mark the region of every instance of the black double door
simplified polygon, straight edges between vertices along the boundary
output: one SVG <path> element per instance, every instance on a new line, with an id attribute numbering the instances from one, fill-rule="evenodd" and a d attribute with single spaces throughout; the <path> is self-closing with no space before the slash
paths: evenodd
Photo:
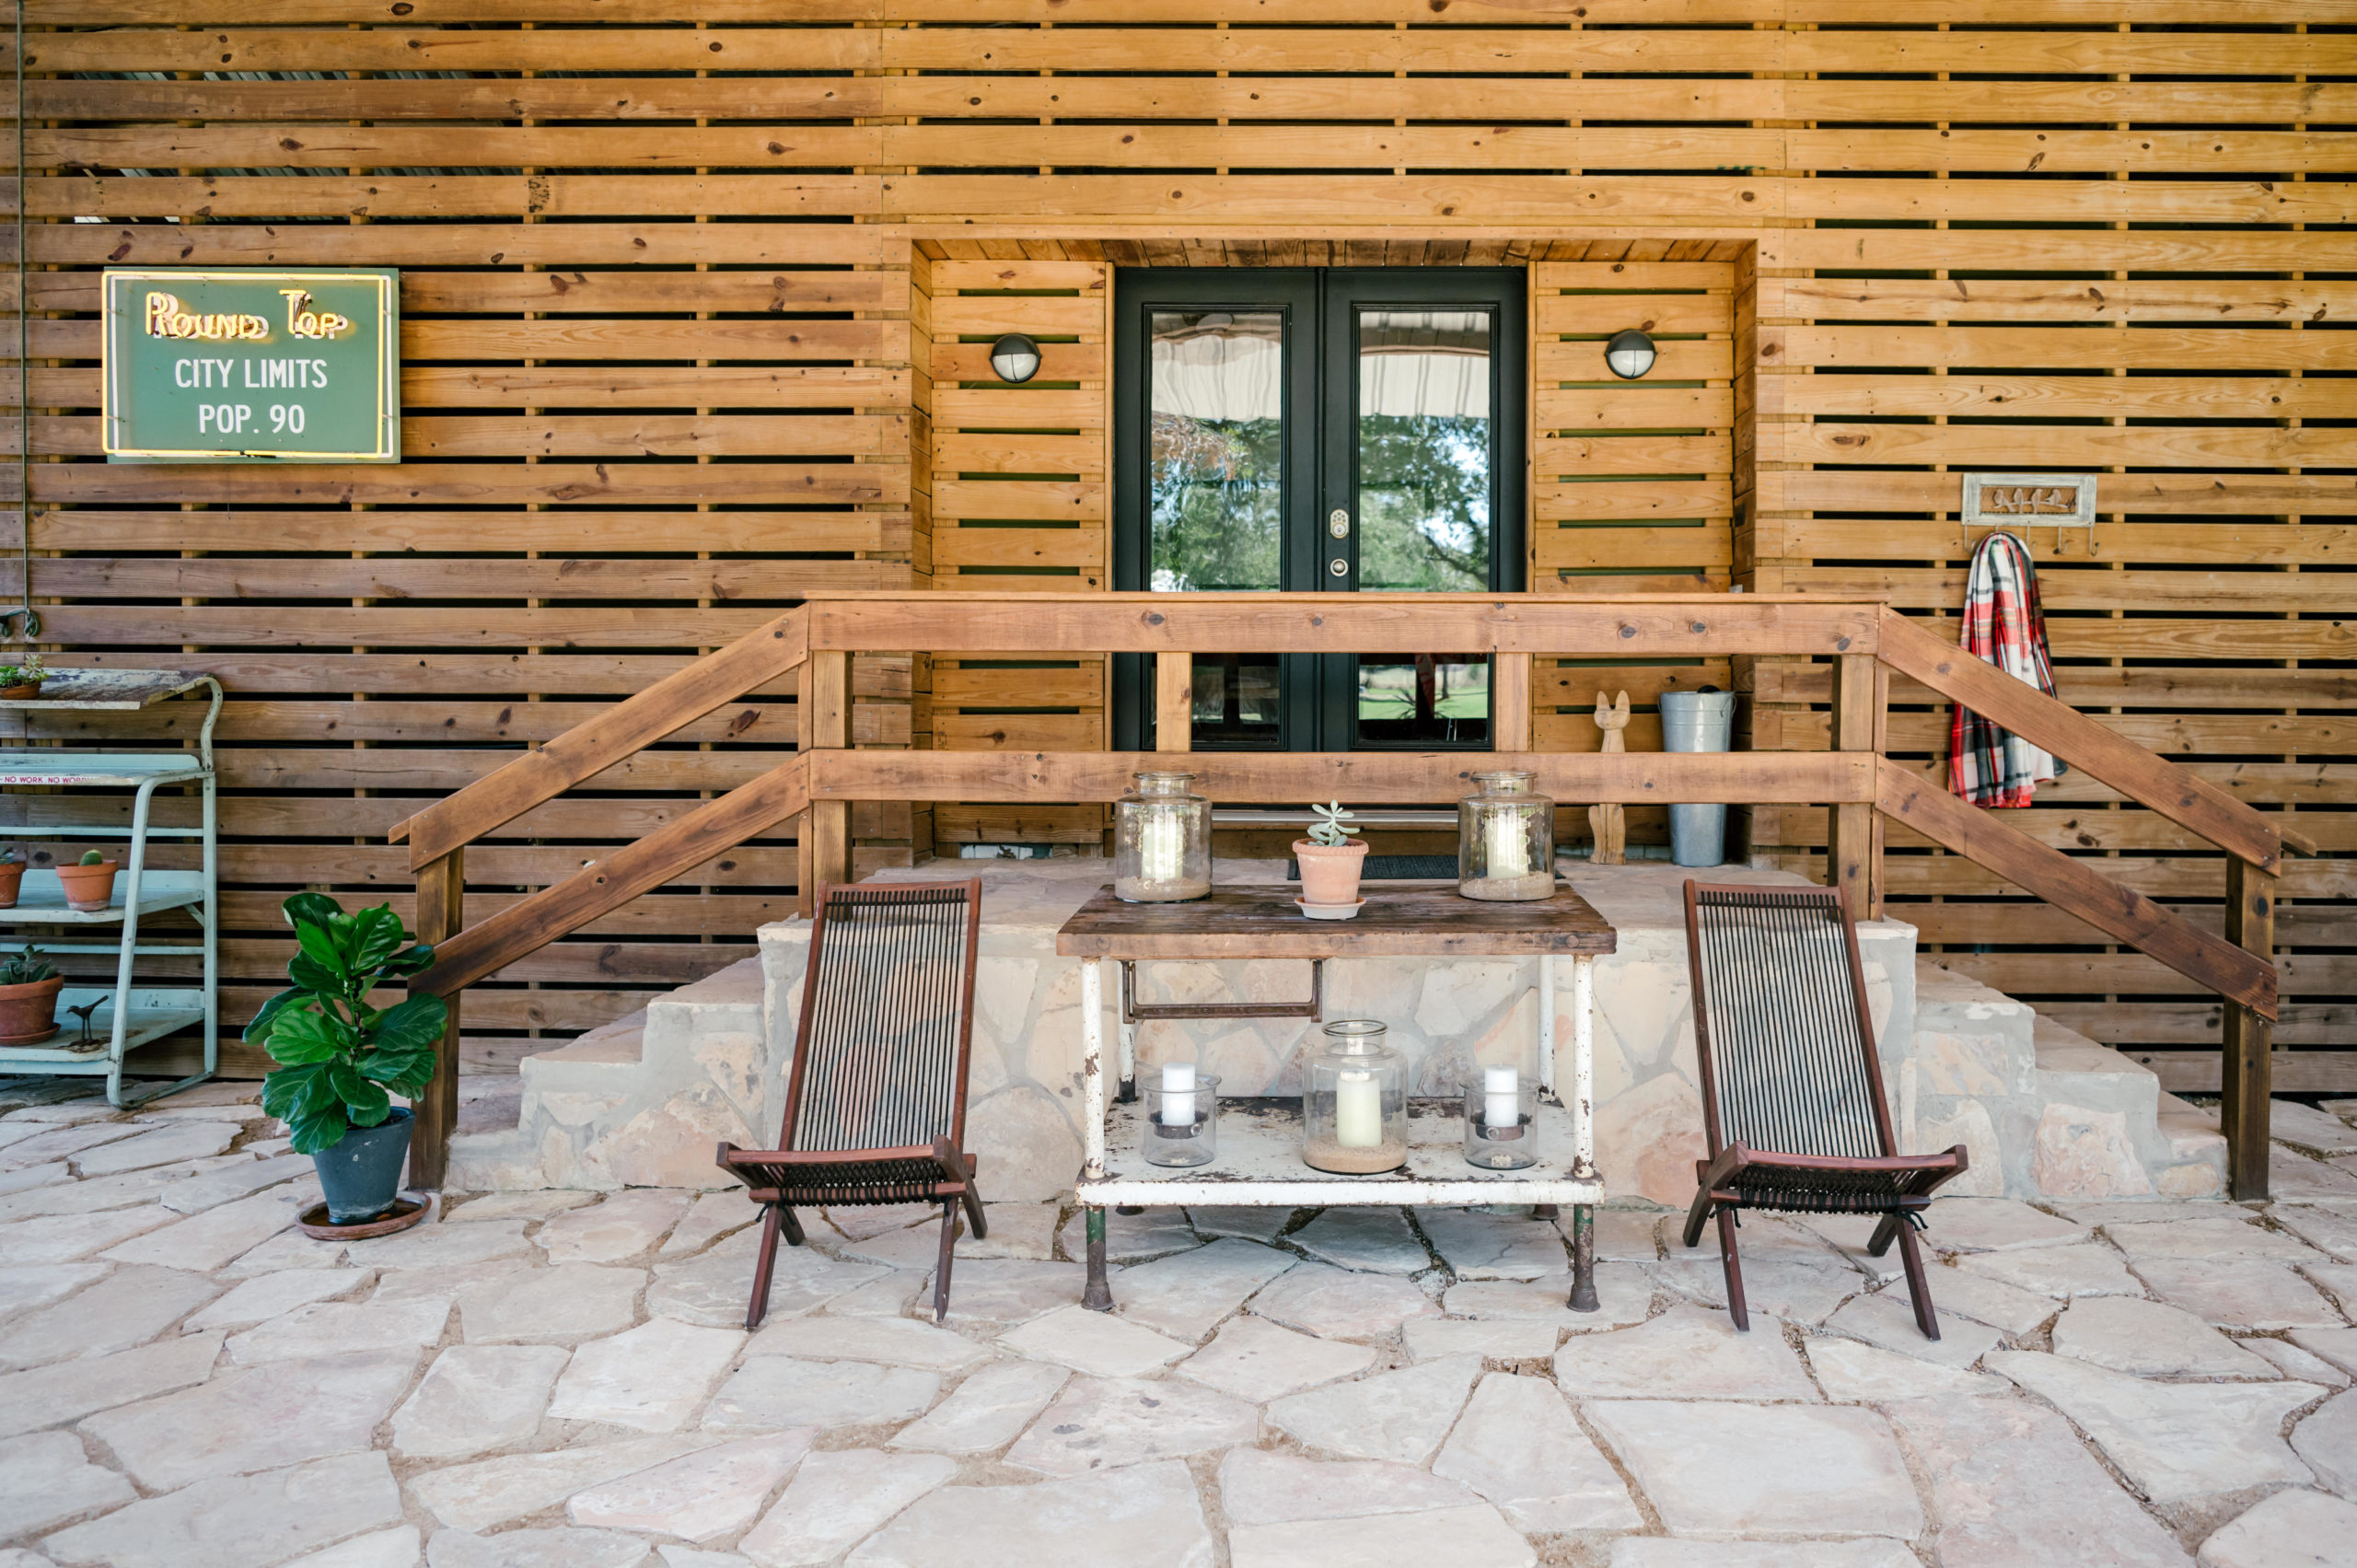
<path id="1" fill-rule="evenodd" d="M 1155 591 L 1516 591 L 1524 586 L 1523 487 L 1525 275 L 1519 269 L 1156 269 L 1117 272 L 1115 310 L 1114 587 Z M 1192 746 L 1197 749 L 1487 749 L 1491 736 L 1489 658 L 1445 650 L 1414 656 L 1283 656 L 1239 650 L 1195 656 Z M 1144 657 L 1125 655 L 1115 661 L 1115 738 L 1123 749 L 1152 748 L 1152 677 Z"/>

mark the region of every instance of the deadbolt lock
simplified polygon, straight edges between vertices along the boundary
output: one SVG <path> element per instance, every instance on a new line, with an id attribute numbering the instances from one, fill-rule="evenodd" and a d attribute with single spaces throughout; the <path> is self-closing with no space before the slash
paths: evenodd
<path id="1" fill-rule="evenodd" d="M 1350 515 L 1346 509 L 1337 507 L 1329 513 L 1328 526 L 1330 536 L 1336 539 L 1344 539 L 1349 536 L 1351 525 Z"/>

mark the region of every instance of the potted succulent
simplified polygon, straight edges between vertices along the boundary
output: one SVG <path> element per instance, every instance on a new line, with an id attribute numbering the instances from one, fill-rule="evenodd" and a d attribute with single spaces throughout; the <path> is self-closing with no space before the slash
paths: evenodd
<path id="1" fill-rule="evenodd" d="M 0 1045 L 25 1045 L 37 1043 L 56 1033 L 55 1008 L 65 980 L 37 948 L 29 947 L 0 962 Z"/>
<path id="2" fill-rule="evenodd" d="M 390 1104 L 390 1092 L 414 1098 L 431 1078 L 448 1009 L 440 996 L 414 993 L 388 1009 L 371 1005 L 370 993 L 386 981 L 416 974 L 432 965 L 433 949 L 414 943 L 388 904 L 348 913 L 329 896 L 308 892 L 287 899 L 282 907 L 300 947 L 288 970 L 293 987 L 269 999 L 244 1032 L 246 1040 L 262 1045 L 278 1066 L 266 1076 L 262 1109 L 289 1125 L 293 1151 L 314 1156 L 332 1225 L 364 1225 L 393 1209 L 412 1130 L 411 1111 Z"/>
<path id="3" fill-rule="evenodd" d="M 75 865 L 58 865 L 57 873 L 69 908 L 77 912 L 93 912 L 107 910 L 120 863 L 106 859 L 102 851 L 92 848 L 85 853 Z"/>
<path id="4" fill-rule="evenodd" d="M 0 849 L 0 909 L 15 907 L 17 902 L 25 866 L 16 849 L 12 846 Z"/>
<path id="5" fill-rule="evenodd" d="M 1313 917 L 1335 919 L 1354 917 L 1362 902 L 1357 892 L 1367 845 L 1352 840 L 1361 830 L 1342 825 L 1354 816 L 1337 802 L 1311 808 L 1318 818 L 1307 839 L 1295 841 L 1293 847 L 1298 860 L 1303 891 L 1300 906 Z"/>
<path id="6" fill-rule="evenodd" d="M 37 698 L 47 673 L 40 654 L 34 652 L 13 663 L 0 663 L 0 700 L 22 701 Z"/>

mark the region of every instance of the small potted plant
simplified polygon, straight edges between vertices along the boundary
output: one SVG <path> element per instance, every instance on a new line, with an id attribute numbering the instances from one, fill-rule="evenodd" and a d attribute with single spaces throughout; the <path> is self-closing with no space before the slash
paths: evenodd
<path id="1" fill-rule="evenodd" d="M 0 700 L 23 701 L 37 698 L 47 673 L 39 653 L 34 652 L 13 663 L 0 663 Z"/>
<path id="2" fill-rule="evenodd" d="M 65 980 L 37 948 L 29 947 L 0 962 L 0 1045 L 18 1046 L 38 1043 L 56 1033 L 55 1008 Z"/>
<path id="3" fill-rule="evenodd" d="M 1352 840 L 1361 830 L 1342 825 L 1354 816 L 1337 802 L 1311 808 L 1319 819 L 1311 827 L 1309 838 L 1293 842 L 1299 865 L 1303 892 L 1299 906 L 1313 918 L 1343 919 L 1354 917 L 1363 902 L 1357 890 L 1367 845 Z"/>
<path id="4" fill-rule="evenodd" d="M 92 912 L 107 910 L 120 863 L 106 859 L 101 850 L 92 849 L 85 853 L 75 865 L 59 865 L 57 872 L 69 908 L 76 912 Z"/>
<path id="5" fill-rule="evenodd" d="M 355 1225 L 377 1219 L 394 1208 L 412 1130 L 412 1112 L 390 1105 L 390 1092 L 413 1098 L 431 1079 L 448 1010 L 440 996 L 414 993 L 388 1009 L 367 1000 L 380 984 L 424 971 L 434 960 L 431 947 L 415 944 L 388 904 L 346 913 L 333 898 L 306 891 L 286 900 L 282 907 L 300 947 L 289 966 L 292 987 L 267 1001 L 244 1033 L 246 1041 L 261 1044 L 278 1065 L 266 1076 L 262 1109 L 288 1124 L 294 1152 L 314 1156 L 331 1225 Z"/>
<path id="6" fill-rule="evenodd" d="M 23 862 L 13 846 L 0 849 L 0 909 L 15 907 L 18 900 L 24 866 Z"/>

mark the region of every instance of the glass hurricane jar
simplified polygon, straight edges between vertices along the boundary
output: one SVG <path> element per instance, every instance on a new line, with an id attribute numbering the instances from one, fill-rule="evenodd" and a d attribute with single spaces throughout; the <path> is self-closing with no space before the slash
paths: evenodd
<path id="1" fill-rule="evenodd" d="M 1499 901 L 1534 900 L 1550 897 L 1554 889 L 1554 802 L 1532 788 L 1533 774 L 1521 770 L 1474 772 L 1476 792 L 1460 799 L 1459 892 L 1471 899 Z"/>
<path id="2" fill-rule="evenodd" d="M 1341 1174 L 1375 1174 L 1397 1169 L 1407 1160 L 1408 1140 L 1405 1064 L 1400 1053 L 1386 1044 L 1387 1026 L 1372 1019 L 1347 1019 L 1324 1025 L 1325 1047 L 1308 1064 L 1304 1082 L 1304 1161 L 1315 1168 Z"/>
<path id="3" fill-rule="evenodd" d="M 1194 774 L 1181 772 L 1148 772 L 1134 774 L 1134 790 L 1115 802 L 1114 892 L 1118 900 L 1137 902 L 1181 901 L 1209 897 L 1212 882 L 1210 801 L 1190 789 Z"/>
<path id="4" fill-rule="evenodd" d="M 1146 1100 L 1146 1122 L 1142 1135 L 1143 1156 L 1149 1164 L 1168 1167 L 1193 1167 L 1208 1164 L 1216 1156 L 1216 1114 L 1217 1075 L 1197 1073 L 1190 1063 L 1165 1063 L 1157 1080 L 1143 1086 Z"/>
<path id="5" fill-rule="evenodd" d="M 1538 1162 L 1536 1126 L 1532 1112 L 1534 1085 L 1519 1077 L 1512 1066 L 1486 1067 L 1478 1077 L 1464 1084 L 1464 1154 L 1469 1165 L 1487 1169 L 1514 1169 L 1529 1167 Z"/>

